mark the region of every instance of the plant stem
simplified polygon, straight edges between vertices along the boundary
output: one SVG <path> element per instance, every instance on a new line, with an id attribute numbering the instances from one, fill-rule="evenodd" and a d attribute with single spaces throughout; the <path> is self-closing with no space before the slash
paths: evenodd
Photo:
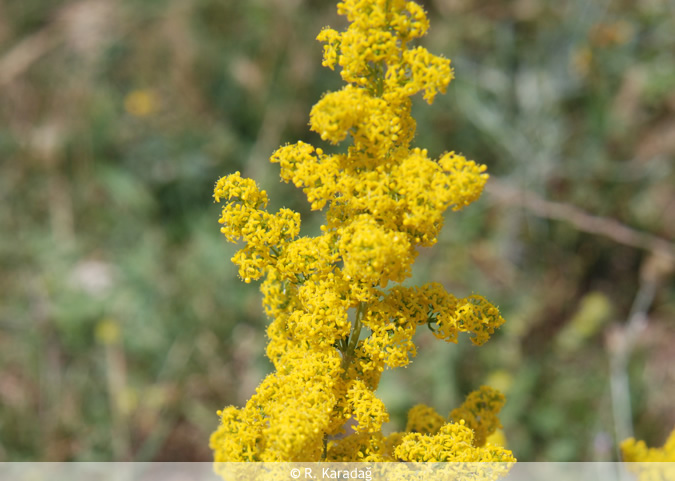
<path id="1" fill-rule="evenodd" d="M 361 302 L 357 308 L 354 324 L 352 331 L 350 335 L 346 350 L 343 356 L 342 368 L 346 371 L 347 367 L 351 361 L 357 345 L 358 343 L 362 326 L 361 322 L 361 318 L 363 314 L 364 307 L 364 303 Z"/>

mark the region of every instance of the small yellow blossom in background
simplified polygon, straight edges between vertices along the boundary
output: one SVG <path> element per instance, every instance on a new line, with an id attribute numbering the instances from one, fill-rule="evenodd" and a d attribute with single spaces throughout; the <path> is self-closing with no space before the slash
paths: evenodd
<path id="1" fill-rule="evenodd" d="M 284 145 L 271 155 L 271 161 L 280 165 L 281 179 L 303 190 L 313 210 L 326 210 L 326 220 L 318 237 L 300 237 L 301 217 L 289 209 L 267 212 L 268 194 L 238 172 L 218 180 L 214 192 L 215 201 L 222 202 L 221 231 L 229 241 L 245 243 L 232 259 L 245 283 L 262 279 L 263 306 L 269 318 L 267 354 L 276 371 L 266 377 L 243 408 L 229 406 L 218 413 L 222 422 L 209 441 L 217 462 L 256 461 L 474 461 L 515 462 L 512 452 L 485 440 L 501 426 L 497 417 L 505 398 L 493 388 L 481 387 L 446 419 L 427 406 L 412 408 L 405 431 L 383 436 L 381 427 L 390 419 L 384 403 L 375 395 L 383 370 L 406 366 L 417 353 L 413 338 L 419 327 L 429 328 L 437 338 L 456 344 L 460 333 L 467 333 L 475 346 L 483 345 L 504 322 L 498 309 L 478 294 L 459 299 L 434 282 L 416 288 L 399 285 L 410 276 L 419 247 L 435 245 L 447 210 L 460 210 L 478 198 L 488 177 L 484 167 L 455 152 L 446 152 L 437 159 L 431 159 L 425 149 L 411 147 L 417 125 L 411 115 L 411 96 L 419 94 L 430 104 L 454 77 L 449 61 L 409 42 L 426 34 L 429 24 L 424 10 L 416 2 L 401 0 L 343 0 L 337 10 L 351 22 L 344 33 L 325 27 L 317 38 L 324 43 L 323 65 L 340 71 L 346 87 L 324 95 L 311 110 L 309 127 L 325 141 L 336 145 L 350 138 L 346 152 L 331 154 L 304 142 Z"/>
<path id="2" fill-rule="evenodd" d="M 675 462 L 675 430 L 674 428 L 662 448 L 648 448 L 643 440 L 638 441 L 632 437 L 622 442 L 620 447 L 621 449 L 623 460 L 629 462 L 636 462 L 640 463 L 647 462 Z"/>
<path id="3" fill-rule="evenodd" d="M 127 113 L 136 117 L 146 117 L 156 112 L 158 108 L 159 104 L 157 96 L 153 90 L 147 89 L 138 89 L 130 92 L 124 99 L 124 106 Z"/>
<path id="4" fill-rule="evenodd" d="M 98 342 L 105 345 L 113 345 L 119 343 L 121 334 L 121 329 L 119 323 L 116 319 L 108 318 L 104 318 L 98 322 L 95 328 L 95 337 Z"/>
<path id="5" fill-rule="evenodd" d="M 619 20 L 611 22 L 594 24 L 590 29 L 588 34 L 590 43 L 596 47 L 605 48 L 622 45 L 632 40 L 634 33 L 634 27 L 628 22 L 624 20 Z"/>
<path id="6" fill-rule="evenodd" d="M 620 447 L 622 454 L 623 460 L 628 463 L 627 469 L 635 474 L 640 481 L 662 481 L 675 479 L 675 429 L 673 429 L 663 447 L 659 448 L 649 448 L 644 441 L 631 438 L 625 440 L 621 443 Z"/>

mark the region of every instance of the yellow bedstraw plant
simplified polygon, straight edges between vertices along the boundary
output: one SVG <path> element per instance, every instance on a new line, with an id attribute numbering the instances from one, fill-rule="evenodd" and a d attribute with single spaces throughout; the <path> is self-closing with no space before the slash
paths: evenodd
<path id="1" fill-rule="evenodd" d="M 346 87 L 324 95 L 310 112 L 310 128 L 333 145 L 352 137 L 345 153 L 331 154 L 304 142 L 281 146 L 270 159 L 281 166 L 281 179 L 303 189 L 313 210 L 327 209 L 321 236 L 300 237 L 300 214 L 284 208 L 275 213 L 267 212 L 268 196 L 255 182 L 236 173 L 219 179 L 215 188 L 215 200 L 224 203 L 220 220 L 223 235 L 233 243 L 243 238 L 245 245 L 232 259 L 245 283 L 262 279 L 263 306 L 269 318 L 267 355 L 275 367 L 243 408 L 230 406 L 219 412 L 221 423 L 209 440 L 217 462 L 252 461 L 415 461 L 436 462 L 515 461 L 511 452 L 486 440 L 500 425 L 497 415 L 504 402 L 503 394 L 485 386 L 474 392 L 447 419 L 424 405 L 411 409 L 405 431 L 383 436 L 382 427 L 389 419 L 386 408 L 375 392 L 384 369 L 406 366 L 417 353 L 413 337 L 419 326 L 428 326 L 437 338 L 456 344 L 459 332 L 468 332 L 474 345 L 483 345 L 504 321 L 497 308 L 477 294 L 457 299 L 436 282 L 410 288 L 400 285 L 409 275 L 419 247 L 435 245 L 446 209 L 459 210 L 478 198 L 488 177 L 484 167 L 452 151 L 434 161 L 425 149 L 411 148 L 416 126 L 411 114 L 411 97 L 420 91 L 428 103 L 445 90 L 453 75 L 448 59 L 432 55 L 425 48 L 409 46 L 412 40 L 424 35 L 429 25 L 425 12 L 416 2 L 401 0 L 346 0 L 338 3 L 338 13 L 347 17 L 350 27 L 341 33 L 326 27 L 317 37 L 324 45 L 323 65 L 332 69 L 339 65 Z"/>
<path id="2" fill-rule="evenodd" d="M 632 437 L 623 441 L 620 446 L 623 460 L 628 463 L 627 468 L 630 472 L 636 474 L 639 481 L 665 481 L 675 479 L 675 429 L 673 429 L 662 448 L 649 448 L 643 440 L 639 441 Z"/>
<path id="3" fill-rule="evenodd" d="M 673 429 L 663 447 L 659 448 L 649 448 L 643 440 L 638 441 L 634 438 L 630 438 L 623 441 L 620 446 L 623 460 L 629 462 L 645 463 L 646 462 L 675 463 L 675 429 Z"/>

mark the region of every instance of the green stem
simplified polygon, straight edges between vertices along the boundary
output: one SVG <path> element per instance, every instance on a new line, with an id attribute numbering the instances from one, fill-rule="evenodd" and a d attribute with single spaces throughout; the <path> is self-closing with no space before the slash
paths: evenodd
<path id="1" fill-rule="evenodd" d="M 361 318 L 363 314 L 363 303 L 361 302 L 357 308 L 354 326 L 350 340 L 348 348 L 348 354 L 353 354 L 359 339 L 362 326 L 361 322 Z"/>
<path id="2" fill-rule="evenodd" d="M 362 301 L 357 308 L 354 324 L 345 352 L 343 353 L 343 357 L 342 368 L 346 371 L 349 364 L 353 358 L 354 353 L 358 343 L 362 326 L 361 321 L 364 309 L 364 304 Z"/>

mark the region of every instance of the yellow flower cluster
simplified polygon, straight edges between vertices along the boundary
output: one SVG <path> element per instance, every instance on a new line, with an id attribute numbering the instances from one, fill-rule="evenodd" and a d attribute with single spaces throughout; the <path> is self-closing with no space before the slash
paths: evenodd
<path id="1" fill-rule="evenodd" d="M 500 446 L 495 446 L 486 442 L 489 435 L 502 426 L 496 416 L 504 404 L 504 395 L 489 387 L 483 385 L 480 389 L 470 394 L 462 405 L 451 412 L 449 422 L 429 407 L 422 405 L 415 406 L 409 413 L 406 433 L 396 433 L 392 435 L 400 439 L 394 450 L 394 458 L 405 461 L 440 462 L 515 462 L 511 452 Z"/>
<path id="2" fill-rule="evenodd" d="M 267 194 L 238 173 L 219 179 L 213 197 L 224 204 L 220 221 L 223 235 L 232 243 L 242 239 L 246 245 L 232 257 L 245 283 L 262 278 L 263 305 L 269 318 L 267 354 L 276 370 L 264 379 L 244 408 L 228 407 L 220 412 L 221 424 L 210 440 L 216 461 L 514 461 L 510 451 L 484 443 L 487 436 L 500 425 L 496 417 L 504 397 L 487 387 L 475 392 L 447 421 L 428 407 L 413 408 L 406 432 L 383 436 L 382 425 L 388 421 L 387 409 L 375 393 L 383 370 L 407 365 L 417 352 L 412 338 L 419 326 L 428 326 L 437 338 L 456 343 L 460 332 L 469 333 L 474 344 L 482 345 L 504 321 L 497 308 L 476 294 L 460 300 L 435 283 L 406 288 L 399 284 L 410 276 L 418 247 L 435 245 L 447 209 L 459 210 L 478 198 L 487 179 L 484 167 L 451 151 L 433 161 L 425 150 L 409 146 L 415 134 L 410 97 L 420 91 L 429 104 L 453 79 L 449 60 L 432 55 L 422 47 L 408 48 L 408 42 L 425 34 L 428 24 L 425 12 L 416 2 L 401 0 L 346 0 L 338 3 L 338 12 L 351 22 L 345 33 L 325 28 L 317 38 L 325 43 L 323 64 L 331 68 L 339 66 L 347 87 L 325 95 L 310 112 L 310 128 L 331 144 L 352 138 L 346 153 L 329 154 L 304 142 L 280 147 L 270 159 L 280 165 L 282 179 L 303 189 L 314 210 L 328 209 L 321 236 L 300 237 L 300 215 L 287 209 L 269 214 Z"/>
<path id="3" fill-rule="evenodd" d="M 634 473 L 640 481 L 661 481 L 675 479 L 675 429 L 673 429 L 663 447 L 659 448 L 649 448 L 643 440 L 638 441 L 634 438 L 630 438 L 623 441 L 620 446 L 622 454 L 623 460 L 629 463 L 627 466 L 628 470 Z"/>
<path id="4" fill-rule="evenodd" d="M 639 441 L 633 438 L 629 438 L 621 443 L 621 449 L 624 461 L 644 463 L 645 462 L 675 463 L 675 428 L 669 436 L 662 448 L 648 448 L 645 442 L 641 440 Z"/>
<path id="5" fill-rule="evenodd" d="M 464 422 L 473 431 L 475 445 L 480 446 L 485 445 L 487 438 L 498 429 L 502 427 L 497 415 L 505 403 L 505 398 L 501 393 L 487 386 L 483 386 L 478 390 L 473 392 L 468 396 L 463 405 L 451 412 L 450 417 L 457 422 Z"/>

